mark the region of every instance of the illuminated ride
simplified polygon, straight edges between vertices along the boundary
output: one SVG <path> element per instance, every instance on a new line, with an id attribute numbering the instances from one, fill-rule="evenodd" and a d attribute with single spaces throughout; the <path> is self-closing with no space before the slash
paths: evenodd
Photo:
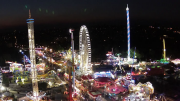
<path id="1" fill-rule="evenodd" d="M 134 84 L 135 82 L 136 81 L 132 79 L 132 77 L 131 73 L 128 73 L 124 76 L 119 76 L 118 79 L 115 80 L 115 83 L 128 89 L 128 87 L 130 84 Z"/>
<path id="2" fill-rule="evenodd" d="M 140 91 L 142 87 L 143 88 L 147 88 L 145 89 L 149 91 L 145 91 L 147 92 L 145 93 L 152 94 L 154 93 L 154 89 L 151 83 L 149 82 L 144 83 L 146 84 L 142 84 L 140 81 L 137 85 L 133 84 L 130 84 L 129 87 L 129 91 L 132 92 Z"/>
<path id="3" fill-rule="evenodd" d="M 94 80 L 94 86 L 98 88 L 100 87 L 109 86 L 115 82 L 111 79 L 107 77 L 99 77 L 95 79 Z"/>
<path id="4" fill-rule="evenodd" d="M 95 72 L 94 74 L 94 78 L 103 77 L 115 78 L 114 77 L 114 75 L 109 71 L 107 72 Z"/>
<path id="5" fill-rule="evenodd" d="M 125 88 L 121 86 L 115 84 L 115 85 L 110 86 L 105 89 L 105 91 L 109 93 L 110 94 L 118 94 L 124 92 L 125 92 L 129 91 Z"/>
<path id="6" fill-rule="evenodd" d="M 39 79 L 45 78 L 49 76 L 56 78 L 58 77 L 60 79 L 57 75 L 55 71 L 53 70 L 50 71 L 45 74 L 41 75 L 37 75 L 37 78 L 41 78 Z"/>
<path id="7" fill-rule="evenodd" d="M 24 57 L 23 56 L 24 60 L 23 61 L 25 65 L 26 62 L 31 63 L 30 59 L 26 56 L 22 50 L 20 50 L 20 52 Z"/>
<path id="8" fill-rule="evenodd" d="M 180 59 L 174 59 L 176 60 L 171 60 L 172 63 L 176 64 L 180 64 Z"/>
<path id="9" fill-rule="evenodd" d="M 40 99 L 44 96 L 45 96 L 46 93 L 44 92 L 39 91 L 38 86 L 37 72 L 36 65 L 35 50 L 34 34 L 34 20 L 35 19 L 31 18 L 31 14 L 29 9 L 29 19 L 27 19 L 28 29 L 29 46 L 30 59 L 31 63 L 31 69 L 32 85 L 33 91 L 30 92 L 26 94 L 27 97 L 35 101 L 41 100 Z"/>
<path id="10" fill-rule="evenodd" d="M 89 33 L 87 28 L 84 24 L 83 26 L 81 26 L 79 34 L 79 43 L 80 59 L 80 72 L 83 74 L 90 74 L 92 72 L 91 67 L 91 46 Z"/>
<path id="11" fill-rule="evenodd" d="M 116 101 L 118 100 L 119 101 L 118 99 L 120 99 L 119 94 L 123 96 L 127 94 L 128 92 L 128 90 L 122 86 L 115 84 L 110 86 L 105 87 L 104 93 L 106 94 L 104 95 L 109 95 L 110 98 L 115 100 Z"/>
<path id="12" fill-rule="evenodd" d="M 45 69 L 45 63 L 39 63 L 41 64 L 37 64 L 36 67 L 38 71 L 44 71 Z"/>
<path id="13" fill-rule="evenodd" d="M 136 84 L 138 85 L 132 84 L 129 85 L 129 90 L 130 94 L 126 97 L 124 99 L 125 101 L 129 101 L 129 99 L 132 100 L 132 99 L 135 100 L 133 99 L 137 100 L 141 100 L 145 101 L 148 100 L 149 101 L 150 99 L 150 95 L 154 93 L 154 88 L 150 82 L 146 82 L 145 84 L 140 83 Z"/>
<path id="14" fill-rule="evenodd" d="M 127 59 L 130 60 L 130 25 L 129 16 L 129 12 L 128 3 L 127 5 L 126 11 L 127 15 L 127 37 L 128 41 L 127 39 L 128 43 L 128 54 Z"/>
<path id="15" fill-rule="evenodd" d="M 45 78 L 49 76 L 49 73 L 48 73 L 41 75 L 37 75 L 38 78 Z"/>
<path id="16" fill-rule="evenodd" d="M 56 75 L 56 72 L 53 70 L 50 71 L 45 74 L 39 75 L 36 76 L 39 78 L 45 78 L 49 76 Z"/>
<path id="17" fill-rule="evenodd" d="M 161 59 L 160 62 L 160 63 L 167 64 L 169 63 L 169 61 L 165 59 Z"/>
<path id="18" fill-rule="evenodd" d="M 126 76 L 127 81 L 128 80 L 132 80 L 132 78 L 131 73 L 127 73 Z"/>
<path id="19" fill-rule="evenodd" d="M 2 72 L 0 70 L 0 84 L 1 90 L 3 86 L 2 85 Z"/>

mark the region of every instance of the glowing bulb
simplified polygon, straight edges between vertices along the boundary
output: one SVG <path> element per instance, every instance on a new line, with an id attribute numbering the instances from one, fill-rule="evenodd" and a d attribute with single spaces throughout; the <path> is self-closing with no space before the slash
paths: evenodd
<path id="1" fill-rule="evenodd" d="M 1 90 L 5 90 L 5 87 L 3 86 L 2 85 Z"/>

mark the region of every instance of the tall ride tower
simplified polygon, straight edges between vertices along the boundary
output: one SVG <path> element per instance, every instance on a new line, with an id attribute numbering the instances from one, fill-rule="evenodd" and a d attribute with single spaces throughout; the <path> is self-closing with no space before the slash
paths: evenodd
<path id="1" fill-rule="evenodd" d="M 127 16 L 127 33 L 128 47 L 128 54 L 127 58 L 129 61 L 130 57 L 130 27 L 129 16 L 129 12 L 128 3 L 127 6 L 126 10 Z"/>
<path id="2" fill-rule="evenodd" d="M 36 65 L 35 50 L 34 34 L 34 19 L 31 18 L 31 14 L 29 9 L 29 19 L 27 19 L 28 31 L 29 45 L 30 60 L 31 62 L 31 70 L 32 82 L 33 90 L 33 94 L 32 94 L 35 100 L 38 100 L 39 93 L 38 88 L 37 73 Z"/>
<path id="3" fill-rule="evenodd" d="M 165 42 L 165 38 L 163 38 L 163 57 L 165 61 L 166 59 L 166 53 Z"/>

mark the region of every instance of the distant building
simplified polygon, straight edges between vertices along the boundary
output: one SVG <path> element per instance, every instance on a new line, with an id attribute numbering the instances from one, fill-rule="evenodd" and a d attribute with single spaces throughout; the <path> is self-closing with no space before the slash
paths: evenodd
<path id="1" fill-rule="evenodd" d="M 151 66 L 153 67 L 149 68 L 148 67 L 147 76 L 159 76 L 164 75 L 165 71 L 163 67 L 161 66 Z"/>

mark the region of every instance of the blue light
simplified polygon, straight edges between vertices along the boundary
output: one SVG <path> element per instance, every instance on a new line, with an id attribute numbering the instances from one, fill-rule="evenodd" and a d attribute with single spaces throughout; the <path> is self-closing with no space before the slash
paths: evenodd
<path id="1" fill-rule="evenodd" d="M 30 21 L 32 22 L 26 22 L 29 23 L 34 23 L 34 21 Z"/>
<path id="2" fill-rule="evenodd" d="M 25 21 L 33 21 L 35 19 L 28 19 Z"/>
<path id="3" fill-rule="evenodd" d="M 130 56 L 130 28 L 129 15 L 129 10 L 128 6 L 126 10 L 127 16 L 127 31 L 128 45 L 128 55 L 127 57 L 129 60 Z"/>
<path id="4" fill-rule="evenodd" d="M 31 62 L 28 57 L 23 53 L 25 52 L 21 52 L 22 54 L 22 56 L 23 54 L 26 59 L 26 61 L 27 59 L 30 64 Z"/>

